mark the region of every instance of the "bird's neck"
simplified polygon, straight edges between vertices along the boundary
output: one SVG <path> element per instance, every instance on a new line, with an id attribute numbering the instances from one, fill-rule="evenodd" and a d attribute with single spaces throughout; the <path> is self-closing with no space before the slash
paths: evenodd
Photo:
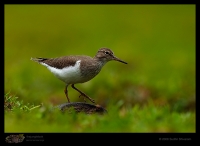
<path id="1" fill-rule="evenodd" d="M 99 67 L 103 67 L 108 61 L 104 58 L 100 58 L 94 57 L 93 59 L 101 66 Z"/>

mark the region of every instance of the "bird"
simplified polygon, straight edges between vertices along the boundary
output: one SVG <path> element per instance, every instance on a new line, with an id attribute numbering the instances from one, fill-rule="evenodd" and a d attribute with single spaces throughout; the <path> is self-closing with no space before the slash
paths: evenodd
<path id="1" fill-rule="evenodd" d="M 71 87 L 80 93 L 79 99 L 81 95 L 86 103 L 85 97 L 93 103 L 95 103 L 95 100 L 91 98 L 87 95 L 75 87 L 75 84 L 80 83 L 84 83 L 89 81 L 95 77 L 101 70 L 104 65 L 108 62 L 114 60 L 112 61 L 117 61 L 126 64 L 128 63 L 116 57 L 111 49 L 104 47 L 99 49 L 94 57 L 92 57 L 84 55 L 71 55 L 54 58 L 43 58 L 39 57 L 33 58 L 31 56 L 31 60 L 36 62 L 44 66 L 49 70 L 59 79 L 65 83 L 65 87 L 64 92 L 69 103 L 70 103 L 70 100 L 68 94 L 68 86 L 71 85 Z"/>

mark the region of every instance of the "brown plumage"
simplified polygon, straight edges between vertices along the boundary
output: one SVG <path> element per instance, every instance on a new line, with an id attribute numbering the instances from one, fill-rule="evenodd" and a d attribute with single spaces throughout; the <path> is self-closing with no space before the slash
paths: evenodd
<path id="1" fill-rule="evenodd" d="M 68 97 L 67 88 L 71 83 L 73 89 L 77 90 L 77 91 L 82 94 L 79 96 L 83 96 L 87 98 L 92 102 L 94 103 L 94 100 L 92 99 L 82 92 L 75 87 L 74 84 L 79 83 L 83 83 L 88 81 L 95 77 L 100 71 L 103 66 L 109 61 L 113 60 L 121 62 L 125 64 L 128 64 L 114 56 L 114 54 L 110 49 L 106 48 L 101 48 L 93 58 L 88 56 L 82 55 L 66 56 L 55 58 L 31 58 L 31 60 L 35 61 L 47 67 L 55 76 L 61 80 L 66 83 L 65 92 L 65 93 L 69 103 L 70 101 Z"/>

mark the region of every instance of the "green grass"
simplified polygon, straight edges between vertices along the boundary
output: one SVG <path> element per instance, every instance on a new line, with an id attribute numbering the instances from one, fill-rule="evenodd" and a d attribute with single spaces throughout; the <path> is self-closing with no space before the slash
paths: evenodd
<path id="1" fill-rule="evenodd" d="M 5 111 L 13 111 L 11 112 L 15 111 L 14 112 L 19 110 L 26 111 L 30 111 L 41 106 L 42 105 L 34 106 L 32 103 L 32 105 L 28 103 L 29 104 L 23 104 L 23 103 L 22 99 L 20 102 L 18 99 L 18 97 L 10 95 L 10 93 L 7 93 L 4 98 L 4 107 Z"/>
<path id="2" fill-rule="evenodd" d="M 5 73 L 4 92 L 5 132 L 195 132 L 196 122 L 196 67 L 195 36 L 196 32 L 195 27 L 195 5 L 5 5 L 4 21 L 5 27 L 5 56 L 4 65 Z M 63 103 L 67 101 L 64 92 L 65 84 L 58 80 L 44 67 L 30 60 L 31 57 L 55 57 L 76 54 L 94 56 L 100 47 L 107 47 L 113 50 L 116 56 L 129 63 L 127 65 L 114 61 L 107 63 L 99 74 L 95 78 L 88 82 L 83 84 L 78 84 L 75 86 L 95 100 L 97 104 L 101 105 L 108 110 L 108 114 L 104 115 L 92 115 L 60 113 L 60 111 L 49 111 L 52 107 Z M 72 102 L 83 101 L 75 90 L 69 87 L 69 97 Z M 40 125 L 36 129 L 35 125 Z"/>
<path id="3" fill-rule="evenodd" d="M 5 109 L 5 118 L 6 122 L 5 127 L 6 132 L 36 132 L 99 132 L 136 132 L 140 133 L 145 132 L 195 132 L 195 126 L 194 124 L 195 114 L 190 112 L 180 113 L 170 110 L 169 106 L 156 106 L 150 102 L 147 106 L 142 107 L 138 106 L 130 107 L 123 107 L 120 102 L 114 106 L 107 107 L 108 113 L 103 115 L 95 114 L 90 115 L 90 114 L 70 112 L 62 112 L 49 106 L 36 106 L 32 108 L 25 112 L 22 107 L 28 107 L 25 105 L 17 106 L 22 110 L 12 110 Z M 12 97 L 17 105 L 19 101 L 16 100 L 16 97 Z M 24 126 L 25 123 L 28 126 Z M 37 128 L 34 127 L 37 125 Z M 26 121 L 26 123 L 23 122 Z"/>

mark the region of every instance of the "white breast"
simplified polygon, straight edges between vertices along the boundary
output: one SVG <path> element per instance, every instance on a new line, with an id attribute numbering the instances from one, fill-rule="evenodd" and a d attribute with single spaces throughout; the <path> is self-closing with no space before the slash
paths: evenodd
<path id="1" fill-rule="evenodd" d="M 78 60 L 74 66 L 69 66 L 62 69 L 58 69 L 54 67 L 52 67 L 44 63 L 40 63 L 45 66 L 58 78 L 63 81 L 67 84 L 71 84 L 80 83 L 82 82 L 82 79 L 80 69 L 80 64 L 81 60 Z"/>

